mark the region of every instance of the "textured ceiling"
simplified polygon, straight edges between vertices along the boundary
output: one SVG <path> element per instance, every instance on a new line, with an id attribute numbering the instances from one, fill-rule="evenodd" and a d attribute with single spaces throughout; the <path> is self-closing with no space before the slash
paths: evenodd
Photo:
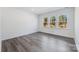
<path id="1" fill-rule="evenodd" d="M 29 12 L 36 14 L 41 14 L 53 11 L 64 8 L 65 7 L 19 7 L 15 8 L 17 9 Z"/>

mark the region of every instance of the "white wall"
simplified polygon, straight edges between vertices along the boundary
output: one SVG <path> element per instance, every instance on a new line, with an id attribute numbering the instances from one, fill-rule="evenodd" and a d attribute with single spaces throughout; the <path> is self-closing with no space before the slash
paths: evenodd
<path id="1" fill-rule="evenodd" d="M 24 35 L 30 34 L 36 32 L 37 32 L 37 16 L 36 15 L 31 13 L 25 12 L 24 11 L 13 8 L 3 8 L 2 19 L 2 37 L 3 39 L 7 39 L 19 36 Z"/>
<path id="2" fill-rule="evenodd" d="M 78 51 L 79 51 L 79 7 L 75 8 L 75 40 Z"/>
<path id="3" fill-rule="evenodd" d="M 1 50 L 1 7 L 0 9 L 0 52 Z"/>
<path id="4" fill-rule="evenodd" d="M 1 37 L 1 8 L 0 10 L 0 39 Z"/>
<path id="5" fill-rule="evenodd" d="M 47 33 L 56 34 L 54 35 L 59 35 L 72 38 L 74 37 L 74 8 L 65 8 L 60 10 L 59 10 L 47 13 L 40 15 L 39 16 L 39 31 Z M 56 16 L 57 23 L 58 22 L 60 14 L 61 15 L 67 15 L 68 21 L 67 28 L 63 30 L 64 29 L 60 29 L 57 27 L 53 29 L 48 28 L 44 28 L 42 23 L 44 18 L 44 17 L 48 17 L 48 18 L 50 22 L 50 17 L 52 16 Z M 56 24 L 56 26 L 57 26 L 57 25 Z"/>

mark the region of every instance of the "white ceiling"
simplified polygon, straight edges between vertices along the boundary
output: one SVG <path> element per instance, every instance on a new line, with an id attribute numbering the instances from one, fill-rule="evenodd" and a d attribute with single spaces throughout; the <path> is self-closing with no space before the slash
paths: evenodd
<path id="1" fill-rule="evenodd" d="M 64 8 L 65 7 L 18 7 L 16 8 L 24 11 L 26 11 L 31 12 L 35 14 L 41 14 L 53 11 Z"/>

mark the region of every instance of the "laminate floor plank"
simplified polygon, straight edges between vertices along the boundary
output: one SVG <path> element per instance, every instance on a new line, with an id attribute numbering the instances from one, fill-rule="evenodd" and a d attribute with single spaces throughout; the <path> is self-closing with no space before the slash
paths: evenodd
<path id="1" fill-rule="evenodd" d="M 36 33 L 31 34 L 18 37 L 6 40 L 3 40 L 2 43 L 2 52 L 77 52 L 77 51 L 74 39 L 70 38 L 63 37 L 61 36 L 53 35 L 45 33 L 40 32 L 36 32 Z"/>

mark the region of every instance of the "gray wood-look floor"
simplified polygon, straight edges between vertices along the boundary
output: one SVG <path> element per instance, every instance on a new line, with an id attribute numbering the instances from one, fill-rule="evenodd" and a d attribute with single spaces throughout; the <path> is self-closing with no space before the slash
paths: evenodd
<path id="1" fill-rule="evenodd" d="M 74 39 L 64 37 L 53 35 L 48 34 L 39 32 L 38 32 L 36 33 L 35 33 L 28 35 L 23 36 L 10 39 L 6 40 L 3 40 L 2 43 L 2 52 L 77 52 L 77 50 L 75 44 Z"/>

